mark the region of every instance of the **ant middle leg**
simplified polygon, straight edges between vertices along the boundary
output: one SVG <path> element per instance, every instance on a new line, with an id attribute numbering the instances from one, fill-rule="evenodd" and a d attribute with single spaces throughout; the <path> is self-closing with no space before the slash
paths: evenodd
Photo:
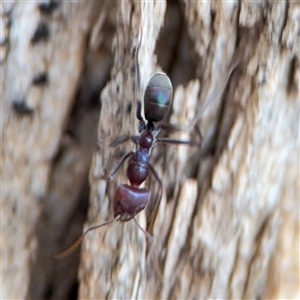
<path id="1" fill-rule="evenodd" d="M 163 143 L 168 144 L 183 145 L 194 146 L 198 147 L 200 146 L 199 142 L 191 141 L 180 140 L 169 138 L 157 138 L 157 141 Z"/>
<path id="2" fill-rule="evenodd" d="M 199 147 L 201 148 L 203 139 L 201 131 L 197 123 L 195 126 L 194 124 L 195 130 L 195 131 L 199 139 L 199 141 L 183 140 L 174 139 L 170 138 L 157 138 L 157 142 L 168 144 L 181 145 L 185 145 Z M 177 131 L 182 130 L 176 127 L 173 127 L 170 125 L 173 130 Z"/>
<path id="3" fill-rule="evenodd" d="M 169 138 L 157 138 L 157 142 L 168 144 L 181 145 L 185 145 L 199 147 L 201 148 L 202 146 L 202 137 L 199 142 L 195 141 L 185 140 L 181 140 Z"/>
<path id="4" fill-rule="evenodd" d="M 150 252 L 151 252 L 153 256 L 154 266 L 159 277 L 162 278 L 162 272 L 159 264 L 158 257 L 156 249 L 156 245 L 154 237 L 141 227 L 141 226 L 137 221 L 135 217 L 133 219 L 140 230 L 143 232 L 147 239 L 151 244 L 151 248 Z"/>

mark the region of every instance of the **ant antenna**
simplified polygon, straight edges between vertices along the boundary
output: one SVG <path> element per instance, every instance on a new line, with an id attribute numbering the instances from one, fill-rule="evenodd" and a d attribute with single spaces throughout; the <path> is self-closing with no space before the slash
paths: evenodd
<path id="1" fill-rule="evenodd" d="M 230 64 L 229 72 L 228 73 L 223 85 L 222 86 L 220 90 L 214 93 L 214 92 L 209 95 L 207 100 L 201 110 L 199 111 L 191 122 L 190 126 L 189 126 L 187 131 L 190 131 L 195 125 L 200 118 L 203 113 L 206 109 L 211 103 L 222 95 L 234 70 L 235 70 L 240 63 L 240 61 L 236 61 L 236 60 Z"/>
<path id="2" fill-rule="evenodd" d="M 142 105 L 141 96 L 142 98 L 141 91 L 141 80 L 140 76 L 139 57 L 139 52 L 141 47 L 143 35 L 143 31 L 141 27 L 139 33 L 139 42 L 136 49 L 135 56 L 135 72 L 134 91 L 135 94 L 134 99 L 136 104 L 137 102 L 137 112 L 136 116 L 139 121 L 139 132 L 140 132 L 145 129 L 145 122 L 143 118 L 141 113 L 142 109 Z"/>
<path id="3" fill-rule="evenodd" d="M 53 256 L 57 259 L 62 259 L 68 256 L 77 249 L 82 242 L 84 238 L 87 233 L 93 230 L 109 224 L 119 219 L 120 217 L 120 215 L 113 219 L 99 225 L 92 226 L 87 229 L 71 246 L 62 252 L 59 253 Z"/>
<path id="4" fill-rule="evenodd" d="M 140 37 L 139 42 L 136 49 L 135 56 L 135 83 L 134 81 L 135 94 L 136 102 L 141 100 L 139 98 L 141 95 L 140 77 L 139 59 L 139 51 L 141 46 L 142 40 L 142 28 L 140 31 Z"/>

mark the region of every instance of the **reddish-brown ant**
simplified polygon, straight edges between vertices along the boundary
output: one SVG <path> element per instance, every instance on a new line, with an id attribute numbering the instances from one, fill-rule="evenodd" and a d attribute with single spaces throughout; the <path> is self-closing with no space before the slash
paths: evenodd
<path id="1" fill-rule="evenodd" d="M 159 206 L 162 193 L 162 182 L 154 168 L 149 162 L 150 155 L 153 148 L 157 143 L 161 143 L 182 144 L 194 146 L 200 146 L 201 143 L 190 141 L 183 141 L 157 137 L 161 129 L 154 124 L 163 119 L 167 113 L 171 104 L 173 91 L 171 82 L 168 76 L 163 73 L 157 73 L 152 76 L 147 86 L 144 97 L 144 112 L 146 123 L 141 114 L 141 102 L 138 100 L 137 107 L 136 116 L 139 121 L 139 135 L 118 137 L 110 143 L 111 148 L 130 140 L 136 144 L 136 150 L 128 153 L 122 156 L 115 165 L 109 174 L 107 179 L 111 180 L 125 161 L 130 157 L 127 169 L 127 174 L 130 184 L 122 184 L 117 187 L 113 201 L 114 219 L 99 225 L 88 228 L 72 246 L 63 252 L 55 256 L 57 258 L 62 258 L 70 254 L 82 241 L 85 235 L 90 231 L 111 223 L 116 220 L 124 222 L 134 219 L 139 228 L 144 232 L 147 238 L 153 241 L 152 236 L 143 229 L 136 221 L 135 216 L 146 207 L 151 195 L 150 189 L 139 187 L 148 178 L 149 170 L 153 174 L 159 185 L 159 195 L 153 210 L 147 231 L 151 233 Z"/>
<path id="2" fill-rule="evenodd" d="M 220 89 L 211 94 L 203 107 L 195 116 L 188 130 L 195 128 L 200 138 L 200 142 L 188 141 L 183 141 L 174 139 L 157 137 L 161 127 L 154 125 L 165 117 L 171 105 L 173 89 L 172 84 L 168 76 L 163 73 L 157 73 L 153 75 L 147 85 L 144 97 L 144 112 L 146 123 L 141 114 L 142 103 L 137 100 L 137 107 L 136 116 L 139 121 L 139 135 L 118 137 L 111 142 L 109 146 L 114 147 L 130 140 L 136 144 L 136 151 L 131 151 L 120 158 L 108 175 L 107 180 L 111 180 L 125 161 L 126 159 L 130 158 L 127 170 L 127 174 L 130 184 L 122 184 L 117 187 L 113 200 L 114 218 L 104 223 L 90 227 L 79 237 L 77 241 L 66 250 L 56 255 L 56 259 L 65 257 L 75 250 L 80 244 L 85 236 L 88 232 L 106 225 L 118 220 L 124 222 L 133 219 L 137 225 L 144 233 L 149 240 L 153 242 L 152 232 L 162 195 L 162 182 L 154 168 L 149 162 L 150 155 L 152 150 L 157 143 L 181 144 L 201 147 L 202 142 L 202 138 L 200 130 L 196 124 L 202 114 L 211 102 L 218 98 L 222 95 L 232 73 L 241 62 L 236 59 L 230 65 L 229 72 Z M 136 221 L 135 216 L 146 207 L 151 195 L 150 189 L 139 187 L 148 178 L 149 170 L 153 174 L 159 185 L 159 194 L 151 214 L 147 227 L 147 231 L 142 228 Z M 137 82 L 139 86 L 139 76 L 137 76 Z M 176 129 L 173 125 L 168 127 Z M 137 67 L 137 74 L 139 70 Z"/>

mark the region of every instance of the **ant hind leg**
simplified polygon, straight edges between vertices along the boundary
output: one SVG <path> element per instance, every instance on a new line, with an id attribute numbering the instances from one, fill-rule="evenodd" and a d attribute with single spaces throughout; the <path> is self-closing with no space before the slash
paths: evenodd
<path id="1" fill-rule="evenodd" d="M 151 214 L 149 218 L 149 220 L 147 220 L 147 233 L 148 231 L 151 235 L 152 234 L 155 221 L 157 215 L 161 200 L 162 196 L 162 189 L 163 187 L 162 182 L 154 168 L 149 162 L 148 165 L 148 166 L 151 172 L 158 183 L 159 185 L 159 190 L 157 198 L 152 208 L 151 206 Z"/>
<path id="2" fill-rule="evenodd" d="M 141 227 L 140 225 L 134 217 L 133 219 L 138 227 L 145 235 L 147 239 L 151 244 L 151 248 L 150 252 L 152 255 L 153 260 L 155 269 L 159 277 L 162 278 L 162 272 L 159 264 L 158 257 L 156 249 L 156 245 L 154 237 Z"/>

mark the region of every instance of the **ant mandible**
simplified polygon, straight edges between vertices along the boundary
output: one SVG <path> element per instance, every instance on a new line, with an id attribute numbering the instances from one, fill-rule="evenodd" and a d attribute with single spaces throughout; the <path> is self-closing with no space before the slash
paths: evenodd
<path id="1" fill-rule="evenodd" d="M 54 257 L 58 258 L 62 258 L 68 255 L 76 249 L 82 241 L 85 235 L 90 231 L 109 224 L 116 220 L 124 222 L 134 219 L 138 227 L 145 233 L 146 237 L 152 239 L 151 233 L 162 196 L 162 182 L 154 168 L 149 162 L 150 155 L 152 150 L 157 143 L 182 144 L 193 146 L 200 146 L 202 142 L 185 141 L 167 138 L 159 138 L 158 134 L 161 128 L 155 124 L 163 119 L 166 115 L 171 105 L 173 89 L 172 84 L 168 76 L 163 73 L 157 73 L 152 76 L 147 86 L 144 97 L 144 112 L 146 123 L 141 114 L 141 102 L 138 100 L 137 107 L 136 116 L 139 121 L 139 135 L 119 137 L 112 141 L 109 146 L 114 147 L 130 140 L 136 144 L 136 150 L 125 154 L 119 159 L 109 174 L 106 180 L 111 180 L 126 160 L 130 157 L 127 169 L 127 178 L 131 184 L 120 184 L 116 189 L 113 201 L 114 219 L 101 224 L 94 226 L 88 228 L 71 247 Z M 159 195 L 152 212 L 147 232 L 137 223 L 135 216 L 146 207 L 151 195 L 151 191 L 146 188 L 140 188 L 140 186 L 147 178 L 149 174 L 149 170 L 153 174 L 159 185 Z"/>

